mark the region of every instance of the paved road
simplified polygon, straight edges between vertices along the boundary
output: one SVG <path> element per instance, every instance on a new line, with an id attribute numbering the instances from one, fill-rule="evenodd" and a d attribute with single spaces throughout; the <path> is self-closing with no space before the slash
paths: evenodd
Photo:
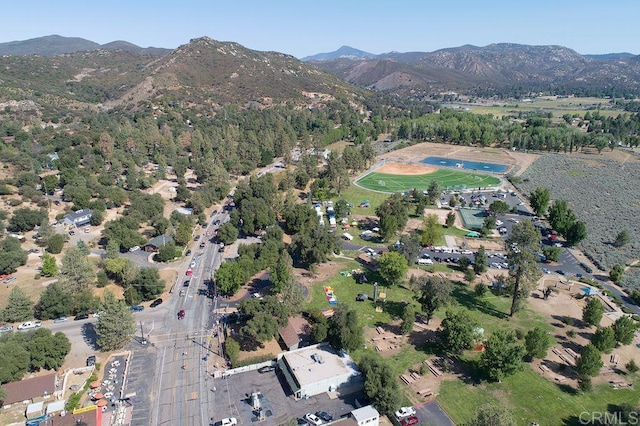
<path id="1" fill-rule="evenodd" d="M 192 257 L 184 266 L 172 290 L 172 296 L 157 308 L 144 310 L 137 317 L 143 324 L 149 344 L 145 346 L 136 342 L 130 347 L 133 351 L 132 371 L 127 384 L 126 393 L 137 393 L 132 399 L 134 405 L 133 414 L 134 423 L 156 425 L 208 424 L 213 409 L 210 385 L 213 381 L 210 377 L 212 372 L 207 370 L 209 356 L 218 350 L 217 339 L 212 339 L 217 301 L 207 297 L 199 290 L 206 290 L 205 280 L 209 280 L 223 259 L 214 243 L 208 241 L 205 249 L 195 249 Z M 184 288 L 183 283 L 188 278 L 185 274 L 187 267 L 193 270 L 189 286 Z M 220 213 L 211 220 L 220 219 L 222 223 L 228 219 L 228 215 Z M 179 320 L 176 316 L 181 309 L 185 311 L 185 319 Z M 180 290 L 187 290 L 183 296 L 179 296 Z M 216 227 L 211 224 L 208 232 Z"/>

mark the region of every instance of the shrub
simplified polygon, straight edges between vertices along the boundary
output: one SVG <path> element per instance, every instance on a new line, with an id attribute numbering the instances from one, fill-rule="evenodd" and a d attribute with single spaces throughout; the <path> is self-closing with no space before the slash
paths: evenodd
<path id="1" fill-rule="evenodd" d="M 474 286 L 474 292 L 477 297 L 482 297 L 487 291 L 487 286 L 483 283 L 479 283 Z"/>
<path id="2" fill-rule="evenodd" d="M 640 369 L 633 358 L 625 365 L 625 367 L 630 373 L 634 373 L 638 371 Z"/>
<path id="3" fill-rule="evenodd" d="M 566 332 L 567 336 L 572 338 L 575 337 L 576 334 L 575 330 L 569 330 Z"/>

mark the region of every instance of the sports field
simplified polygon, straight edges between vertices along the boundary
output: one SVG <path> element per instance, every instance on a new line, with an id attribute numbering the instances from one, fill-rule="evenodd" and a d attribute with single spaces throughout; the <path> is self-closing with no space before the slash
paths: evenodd
<path id="1" fill-rule="evenodd" d="M 434 179 L 442 190 L 460 190 L 484 188 L 498 186 L 501 182 L 499 178 L 489 175 L 471 173 L 445 169 L 438 169 L 430 173 L 413 175 L 390 174 L 377 172 L 373 172 L 366 175 L 357 180 L 356 184 L 364 188 L 376 191 L 393 193 L 398 192 L 405 192 L 413 189 L 426 190 Z"/>

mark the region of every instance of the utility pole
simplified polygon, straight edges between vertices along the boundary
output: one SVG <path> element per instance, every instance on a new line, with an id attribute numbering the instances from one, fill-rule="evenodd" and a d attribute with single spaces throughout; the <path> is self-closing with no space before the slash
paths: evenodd
<path id="1" fill-rule="evenodd" d="M 140 323 L 140 325 L 142 338 L 141 343 L 144 345 L 148 344 L 147 343 L 147 341 L 144 336 L 143 324 L 141 320 Z"/>

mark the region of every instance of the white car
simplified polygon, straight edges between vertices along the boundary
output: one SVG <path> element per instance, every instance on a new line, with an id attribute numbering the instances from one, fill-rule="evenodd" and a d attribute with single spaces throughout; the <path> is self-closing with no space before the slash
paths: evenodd
<path id="1" fill-rule="evenodd" d="M 41 321 L 29 321 L 23 323 L 16 328 L 19 330 L 31 329 L 34 328 L 41 327 L 42 324 Z"/>
<path id="2" fill-rule="evenodd" d="M 399 419 L 406 417 L 413 416 L 416 414 L 416 410 L 412 407 L 401 407 L 400 409 L 395 412 L 395 416 Z"/>
<path id="3" fill-rule="evenodd" d="M 238 424 L 238 422 L 236 418 L 223 418 L 218 424 L 221 426 L 233 426 Z"/>
<path id="4" fill-rule="evenodd" d="M 323 424 L 322 420 L 314 414 L 310 413 L 308 413 L 304 416 L 304 420 L 305 420 L 311 425 L 318 426 Z"/>
<path id="5" fill-rule="evenodd" d="M 431 259 L 421 258 L 416 262 L 420 265 L 433 265 L 433 260 Z"/>
<path id="6" fill-rule="evenodd" d="M 140 250 L 140 247 L 138 246 L 134 246 L 130 248 L 129 251 L 130 252 L 134 252 Z"/>

